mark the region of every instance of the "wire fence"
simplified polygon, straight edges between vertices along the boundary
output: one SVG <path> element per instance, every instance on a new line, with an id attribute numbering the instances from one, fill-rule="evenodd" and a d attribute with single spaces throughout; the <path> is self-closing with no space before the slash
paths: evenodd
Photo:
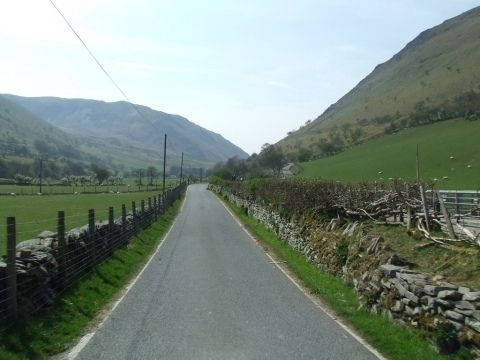
<path id="1" fill-rule="evenodd" d="M 149 185 L 131 185 L 127 184 L 117 185 L 49 185 L 45 184 L 40 188 L 38 184 L 30 185 L 0 185 L 0 196 L 40 195 L 66 195 L 89 194 L 114 193 L 150 192 L 162 190 L 162 185 L 157 183 Z M 173 188 L 178 181 L 169 180 L 166 184 L 166 188 Z"/>
<path id="2" fill-rule="evenodd" d="M 415 228 L 429 240 L 440 245 L 453 244 L 480 247 L 480 199 L 479 192 L 466 190 L 462 191 L 435 190 L 431 184 L 412 183 L 396 180 L 388 184 L 369 183 L 349 184 L 324 180 L 294 180 L 265 179 L 254 182 L 239 182 L 223 181 L 215 186 L 220 193 L 223 189 L 248 201 L 259 202 L 277 212 L 282 216 L 290 218 L 307 214 L 322 214 L 331 219 L 331 227 L 335 227 L 346 218 L 358 220 L 371 220 L 378 224 L 406 226 L 411 231 Z M 436 230 L 441 230 L 442 235 L 437 235 Z"/>
<path id="3" fill-rule="evenodd" d="M 90 209 L 86 215 L 87 225 L 66 232 L 66 224 L 67 218 L 64 211 L 57 211 L 57 233 L 48 233 L 38 238 L 17 244 L 16 217 L 7 217 L 6 228 L 7 251 L 0 261 L 0 328 L 13 324 L 20 315 L 24 316 L 38 311 L 52 305 L 56 296 L 71 286 L 80 278 L 90 272 L 92 268 L 110 257 L 116 249 L 128 245 L 130 239 L 157 220 L 185 191 L 187 184 L 183 182 L 161 194 L 142 200 L 139 204 L 134 201 L 130 204 L 122 204 L 121 213 L 116 219 L 113 206 L 108 208 L 108 220 L 97 222 L 95 209 Z"/>

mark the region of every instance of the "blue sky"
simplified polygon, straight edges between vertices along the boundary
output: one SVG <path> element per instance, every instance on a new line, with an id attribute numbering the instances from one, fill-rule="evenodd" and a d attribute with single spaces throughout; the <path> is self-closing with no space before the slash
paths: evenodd
<path id="1" fill-rule="evenodd" d="M 387 60 L 420 32 L 477 5 L 478 1 L 464 0 L 374 0 L 370 1 L 248 0 L 171 1 L 157 0 L 56 0 L 57 3 L 114 78 L 134 102 L 167 112 L 179 114 L 202 126 L 221 134 L 250 153 L 258 151 L 264 142 L 274 143 L 309 119 L 313 119 L 354 86 L 378 64 Z M 28 96 L 82 97 L 111 101 L 122 100 L 121 96 L 95 65 L 47 0 L 2 1 L 0 5 L 0 91 Z"/>

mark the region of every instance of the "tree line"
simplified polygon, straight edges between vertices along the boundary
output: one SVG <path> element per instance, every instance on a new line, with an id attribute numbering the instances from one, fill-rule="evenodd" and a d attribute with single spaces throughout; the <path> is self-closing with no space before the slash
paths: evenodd
<path id="1" fill-rule="evenodd" d="M 259 154 L 254 153 L 246 159 L 240 159 L 237 157 L 233 157 L 222 163 L 217 163 L 213 168 L 209 170 L 207 175 L 217 177 L 226 180 L 242 180 L 250 178 L 267 177 L 273 176 L 277 177 L 281 174 L 281 170 L 288 160 L 281 148 L 277 145 L 272 145 L 267 143 L 263 145 Z"/>

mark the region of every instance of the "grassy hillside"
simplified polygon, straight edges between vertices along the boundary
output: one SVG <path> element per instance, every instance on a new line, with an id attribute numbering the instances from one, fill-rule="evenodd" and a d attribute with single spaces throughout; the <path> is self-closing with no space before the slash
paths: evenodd
<path id="1" fill-rule="evenodd" d="M 91 163 L 103 164 L 102 159 L 93 153 L 83 151 L 82 147 L 83 143 L 80 139 L 61 130 L 31 113 L 22 107 L 0 96 L 0 177 L 5 177 L 7 172 L 28 173 L 27 169 L 37 166 L 34 159 L 41 157 L 51 160 L 49 164 L 56 168 L 59 175 L 65 172 L 71 174 L 78 174 Z M 7 162 L 15 162 L 15 169 L 8 168 Z"/>
<path id="2" fill-rule="evenodd" d="M 320 141 L 339 139 L 347 145 L 358 143 L 393 130 L 465 115 L 465 112 L 473 111 L 477 117 L 480 113 L 480 35 L 480 7 L 477 7 L 422 33 L 388 61 L 378 66 L 354 88 L 315 120 L 284 139 L 279 143 L 286 152 L 293 153 L 302 148 L 309 148 L 315 153 L 322 153 Z"/>
<path id="3" fill-rule="evenodd" d="M 178 115 L 174 115 L 154 110 L 145 106 L 137 105 L 142 116 L 127 102 L 107 102 L 83 99 L 66 99 L 50 97 L 29 98 L 10 95 L 3 95 L 56 126 L 72 134 L 83 137 L 89 146 L 100 150 L 92 153 L 100 155 L 105 154 L 111 157 L 111 161 L 122 160 L 122 162 L 138 164 L 147 162 L 153 159 L 160 161 L 162 157 L 164 132 L 168 134 L 168 149 L 170 159 L 177 163 L 183 151 L 189 164 L 194 160 L 197 164 L 212 164 L 236 156 L 243 158 L 247 156 L 244 151 L 219 135 L 203 128 Z"/>
<path id="4" fill-rule="evenodd" d="M 356 182 L 366 180 L 376 180 L 402 177 L 412 179 L 416 177 L 416 144 L 420 146 L 421 172 L 423 180 L 439 179 L 437 187 L 443 189 L 480 189 L 480 121 L 468 121 L 461 119 L 457 119 L 420 127 L 407 129 L 393 135 L 388 135 L 351 148 L 342 153 L 337 155 L 300 164 L 304 170 L 299 176 L 309 178 L 318 177 L 337 180 Z M 448 180 L 443 180 L 444 176 L 448 176 Z"/>

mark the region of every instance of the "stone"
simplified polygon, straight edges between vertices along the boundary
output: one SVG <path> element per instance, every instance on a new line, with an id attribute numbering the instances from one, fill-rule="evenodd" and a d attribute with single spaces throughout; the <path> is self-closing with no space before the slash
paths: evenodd
<path id="1" fill-rule="evenodd" d="M 414 305 L 413 304 L 413 303 L 410 299 L 406 298 L 402 298 L 401 301 L 404 304 L 408 306 Z"/>
<path id="2" fill-rule="evenodd" d="M 401 301 L 397 300 L 394 306 L 391 307 L 391 311 L 396 313 L 401 312 L 404 310 L 404 305 Z"/>
<path id="3" fill-rule="evenodd" d="M 455 321 L 463 323 L 465 319 L 465 316 L 455 311 L 449 310 L 445 311 L 445 313 L 446 317 Z"/>
<path id="4" fill-rule="evenodd" d="M 438 298 L 443 299 L 454 300 L 458 300 L 462 298 L 462 293 L 461 295 L 458 291 L 452 290 L 441 290 L 437 295 Z"/>
<path id="5" fill-rule="evenodd" d="M 468 321 L 468 326 L 477 332 L 479 332 L 480 334 L 480 321 Z"/>
<path id="6" fill-rule="evenodd" d="M 480 321 L 480 310 L 477 310 L 473 311 L 472 317 L 476 320 Z"/>
<path id="7" fill-rule="evenodd" d="M 455 285 L 447 282 L 440 282 L 440 284 L 439 285 L 449 290 L 458 290 L 458 286 Z"/>
<path id="8" fill-rule="evenodd" d="M 426 285 L 426 281 L 424 276 L 418 274 L 398 273 L 397 272 L 396 277 L 401 279 L 405 281 L 410 284 L 414 284 L 424 286 Z"/>
<path id="9" fill-rule="evenodd" d="M 442 275 L 435 275 L 432 279 L 432 281 L 437 282 L 444 279 L 444 276 Z"/>
<path id="10" fill-rule="evenodd" d="M 423 295 L 424 294 L 423 290 L 423 286 L 420 286 L 415 284 L 411 284 L 409 287 L 410 291 L 414 293 L 415 295 L 419 297 Z"/>
<path id="11" fill-rule="evenodd" d="M 56 233 L 54 233 L 50 231 L 44 231 L 40 233 L 37 237 L 40 239 L 52 238 L 56 236 Z"/>
<path id="12" fill-rule="evenodd" d="M 438 299 L 435 299 L 435 304 L 439 305 L 445 308 L 449 309 L 453 308 L 454 304 L 452 301 L 440 299 L 436 298 Z"/>
<path id="13" fill-rule="evenodd" d="M 408 299 L 413 302 L 413 303 L 418 304 L 419 300 L 418 296 L 407 290 L 402 284 L 398 283 L 395 285 L 400 295 Z"/>
<path id="14" fill-rule="evenodd" d="M 413 315 L 421 315 L 423 311 L 424 310 L 420 307 L 415 307 L 413 311 Z"/>
<path id="15" fill-rule="evenodd" d="M 428 295 L 436 296 L 440 291 L 451 290 L 453 290 L 448 287 L 433 285 L 425 285 L 424 288 L 424 292 Z"/>
<path id="16" fill-rule="evenodd" d="M 479 301 L 480 299 L 480 291 L 476 291 L 478 292 L 468 292 L 463 294 L 463 298 L 462 299 L 466 301 L 470 301 L 474 302 L 475 301 Z"/>
<path id="17" fill-rule="evenodd" d="M 455 302 L 455 308 L 461 309 L 464 310 L 475 310 L 475 308 L 473 304 L 471 302 L 462 300 L 460 301 Z"/>
<path id="18" fill-rule="evenodd" d="M 473 315 L 473 311 L 471 310 L 466 310 L 455 308 L 455 311 L 467 317 L 471 317 Z"/>
<path id="19" fill-rule="evenodd" d="M 401 271 L 403 268 L 399 266 L 389 264 L 385 264 L 380 266 L 380 270 L 387 276 L 391 278 L 395 277 L 397 272 Z"/>
<path id="20" fill-rule="evenodd" d="M 405 314 L 409 316 L 413 316 L 414 315 L 414 311 L 415 309 L 413 307 L 407 306 L 405 308 Z"/>
<path id="21" fill-rule="evenodd" d="M 461 286 L 458 288 L 458 292 L 462 293 L 460 294 L 465 294 L 471 292 L 470 288 Z"/>
<path id="22" fill-rule="evenodd" d="M 427 309 L 432 309 L 435 303 L 435 298 L 425 295 L 426 296 L 421 297 L 420 302 L 425 305 L 426 305 Z"/>

